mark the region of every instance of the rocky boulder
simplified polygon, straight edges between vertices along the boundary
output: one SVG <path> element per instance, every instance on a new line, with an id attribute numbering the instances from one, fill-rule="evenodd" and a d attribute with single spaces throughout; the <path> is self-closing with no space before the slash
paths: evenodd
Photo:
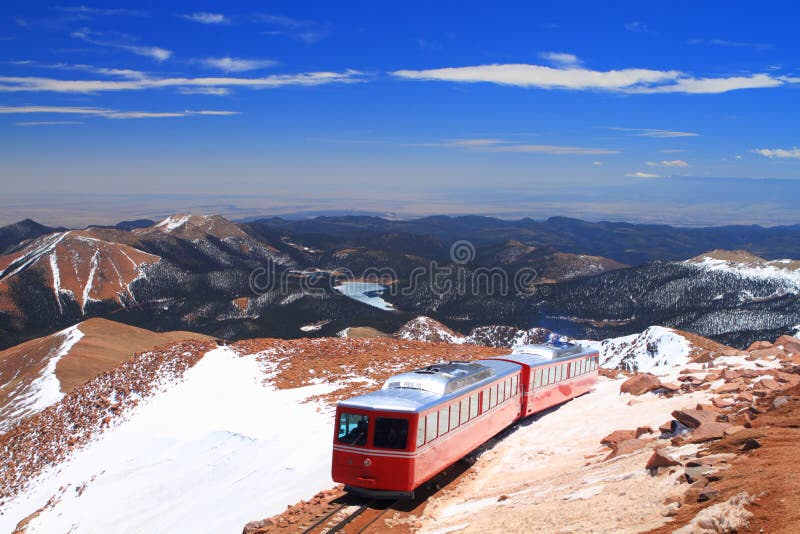
<path id="1" fill-rule="evenodd" d="M 659 379 L 653 375 L 644 373 L 646 374 L 636 374 L 624 382 L 620 387 L 620 393 L 628 393 L 637 396 L 657 389 L 662 385 Z"/>

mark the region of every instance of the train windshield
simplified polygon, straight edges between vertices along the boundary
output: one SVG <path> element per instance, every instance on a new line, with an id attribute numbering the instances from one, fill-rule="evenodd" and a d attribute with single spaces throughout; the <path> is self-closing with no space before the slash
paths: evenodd
<path id="1" fill-rule="evenodd" d="M 378 417 L 375 424 L 374 445 L 376 448 L 399 449 L 407 449 L 409 423 L 407 419 Z"/>
<path id="2" fill-rule="evenodd" d="M 339 442 L 350 445 L 362 446 L 366 445 L 367 439 L 367 435 L 369 424 L 369 417 L 365 415 L 350 413 L 341 411 L 339 420 L 338 439 Z"/>

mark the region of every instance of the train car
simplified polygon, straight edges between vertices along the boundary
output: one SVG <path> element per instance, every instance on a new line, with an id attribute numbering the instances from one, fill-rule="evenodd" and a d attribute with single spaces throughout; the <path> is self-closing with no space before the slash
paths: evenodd
<path id="1" fill-rule="evenodd" d="M 526 417 L 559 404 L 588 392 L 597 383 L 599 363 L 599 353 L 595 351 L 586 351 L 580 344 L 566 343 L 555 343 L 543 345 L 528 345 L 517 347 L 509 356 L 500 356 L 496 358 L 522 365 L 521 382 L 523 394 L 522 417 Z"/>
<path id="2" fill-rule="evenodd" d="M 519 419 L 585 392 L 597 378 L 595 354 L 563 346 L 556 350 L 547 352 L 551 345 L 526 348 L 506 356 L 467 362 L 451 362 L 434 365 L 388 378 L 381 390 L 342 401 L 337 406 L 332 461 L 332 480 L 344 484 L 347 492 L 374 498 L 397 498 L 411 496 L 415 489 Z"/>

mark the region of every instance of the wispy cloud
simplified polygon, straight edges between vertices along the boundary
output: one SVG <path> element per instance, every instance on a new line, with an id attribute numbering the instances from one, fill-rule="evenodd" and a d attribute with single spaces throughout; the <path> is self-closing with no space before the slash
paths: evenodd
<path id="1" fill-rule="evenodd" d="M 45 92 L 68 93 L 90 93 L 178 88 L 182 90 L 189 88 L 224 88 L 243 87 L 253 89 L 266 89 L 290 86 L 315 86 L 336 83 L 356 83 L 364 80 L 362 73 L 354 70 L 347 70 L 343 72 L 317 72 L 290 74 L 279 74 L 256 78 L 224 77 L 174 78 L 149 77 L 132 80 L 64 80 L 40 77 L 14 77 L 0 76 L 0 92 Z"/>
<path id="2" fill-rule="evenodd" d="M 230 22 L 223 14 L 207 12 L 196 12 L 190 14 L 182 15 L 182 17 L 188 20 L 204 24 L 226 24 Z"/>
<path id="3" fill-rule="evenodd" d="M 579 59 L 567 53 L 558 67 L 529 64 L 498 64 L 419 70 L 398 70 L 391 73 L 395 77 L 414 80 L 455 82 L 460 83 L 490 83 L 528 88 L 579 90 L 589 90 L 645 94 L 664 93 L 713 94 L 742 89 L 777 87 L 793 80 L 762 74 L 716 78 L 697 78 L 677 70 L 661 70 L 634 68 L 604 71 L 593 70 L 580 66 L 576 63 L 564 64 L 564 60 Z"/>
<path id="4" fill-rule="evenodd" d="M 261 69 L 274 66 L 278 63 L 274 60 L 264 59 L 251 59 L 235 58 L 227 56 L 225 57 L 214 58 L 210 57 L 198 61 L 205 67 L 220 70 L 226 72 L 242 72 Z"/>
<path id="5" fill-rule="evenodd" d="M 753 149 L 752 152 L 771 159 L 800 159 L 800 148 L 794 147 L 790 149 L 775 148 L 771 149 L 764 148 L 760 149 Z"/>
<path id="6" fill-rule="evenodd" d="M 646 164 L 651 167 L 672 167 L 674 168 L 679 167 L 684 168 L 682 167 L 687 167 L 690 165 L 686 161 L 682 160 L 663 160 L 659 162 L 648 161 Z"/>
<path id="7" fill-rule="evenodd" d="M 68 13 L 95 16 L 127 16 L 140 17 L 147 16 L 147 14 L 138 10 L 119 8 L 104 8 L 90 7 L 82 5 L 78 6 L 64 6 L 56 7 L 57 10 Z"/>
<path id="8" fill-rule="evenodd" d="M 624 24 L 624 28 L 629 31 L 635 33 L 646 33 L 650 32 L 649 27 L 644 23 L 640 21 L 631 21 Z"/>
<path id="9" fill-rule="evenodd" d="M 40 126 L 63 125 L 68 125 L 85 124 L 81 121 L 26 121 L 24 122 L 16 122 L 15 125 L 18 126 Z"/>
<path id="10" fill-rule="evenodd" d="M 579 66 L 581 62 L 577 56 L 573 54 L 561 52 L 543 52 L 539 54 L 541 58 L 557 66 L 566 67 L 572 67 Z"/>
<path id="11" fill-rule="evenodd" d="M 656 174 L 655 174 L 639 171 L 632 173 L 625 174 L 629 177 L 642 178 L 659 178 L 660 176 Z"/>
<path id="12" fill-rule="evenodd" d="M 122 111 L 113 109 L 93 107 L 40 106 L 0 106 L 0 114 L 61 114 L 87 116 L 97 116 L 110 119 L 168 118 L 194 116 L 227 116 L 240 114 L 240 112 L 223 110 L 190 110 L 171 112 L 137 111 Z"/>
<path id="13" fill-rule="evenodd" d="M 324 38 L 328 33 L 328 28 L 324 25 L 312 20 L 296 19 L 290 17 L 278 15 L 261 13 L 254 16 L 254 20 L 272 27 L 273 29 L 262 32 L 266 35 L 275 35 L 288 37 L 302 41 L 308 44 L 314 44 Z"/>
<path id="14" fill-rule="evenodd" d="M 690 132 L 669 130 L 648 128 L 635 128 L 613 127 L 608 127 L 609 130 L 628 132 L 630 132 L 639 137 L 664 138 L 696 137 L 700 135 L 694 132 Z"/>
<path id="15" fill-rule="evenodd" d="M 222 96 L 227 95 L 231 93 L 230 89 L 223 87 L 183 87 L 178 89 L 179 94 L 192 95 L 205 95 Z"/>
<path id="16" fill-rule="evenodd" d="M 157 61 L 162 62 L 168 59 L 172 56 L 173 52 L 170 50 L 155 46 L 144 46 L 122 42 L 102 40 L 97 38 L 98 34 L 87 29 L 82 29 L 71 33 L 72 36 L 94 45 L 125 50 L 134 54 L 151 58 Z"/>
<path id="17" fill-rule="evenodd" d="M 605 148 L 578 147 L 574 146 L 518 143 L 501 139 L 481 138 L 474 139 L 462 139 L 448 140 L 436 143 L 426 143 L 416 144 L 411 146 L 420 146 L 454 148 L 471 151 L 482 152 L 509 153 L 524 153 L 558 155 L 607 155 L 620 153 L 619 151 Z"/>
<path id="18" fill-rule="evenodd" d="M 706 45 L 730 48 L 749 48 L 761 51 L 773 49 L 774 45 L 767 43 L 760 43 L 736 41 L 721 39 L 691 39 L 688 44 L 695 45 Z"/>

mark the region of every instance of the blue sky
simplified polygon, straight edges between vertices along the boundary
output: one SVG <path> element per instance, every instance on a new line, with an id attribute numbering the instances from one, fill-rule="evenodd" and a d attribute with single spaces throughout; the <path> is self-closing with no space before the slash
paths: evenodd
<path id="1" fill-rule="evenodd" d="M 401 214 L 481 212 L 507 216 L 555 214 L 695 224 L 726 222 L 791 223 L 798 196 L 792 180 L 800 178 L 800 66 L 796 22 L 800 9 L 787 2 L 554 3 L 514 2 L 261 2 L 191 3 L 180 2 L 62 3 L 6 1 L 0 9 L 0 181 L 14 207 L 59 195 L 113 197 L 133 214 L 170 209 L 143 199 L 154 195 L 205 196 L 184 206 L 248 206 L 247 214 L 309 209 L 374 210 Z M 97 201 L 87 201 L 83 212 L 95 210 Z"/>

